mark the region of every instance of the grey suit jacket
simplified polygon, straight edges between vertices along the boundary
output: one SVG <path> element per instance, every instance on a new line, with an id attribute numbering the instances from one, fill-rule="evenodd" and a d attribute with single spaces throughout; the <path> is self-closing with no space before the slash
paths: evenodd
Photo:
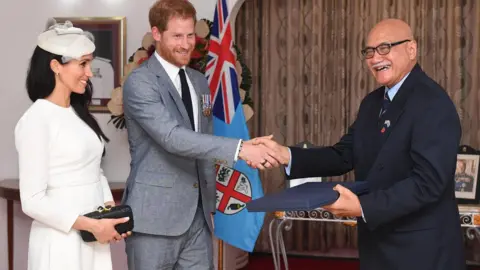
<path id="1" fill-rule="evenodd" d="M 200 104 L 192 104 L 199 106 L 198 114 L 199 132 L 192 130 L 187 113 L 179 93 L 156 57 L 152 57 L 129 75 L 123 86 L 123 101 L 131 158 L 131 168 L 122 202 L 132 207 L 135 225 L 133 230 L 137 232 L 157 235 L 174 236 L 183 234 L 189 227 L 193 220 L 197 206 L 200 186 L 204 213 L 208 226 L 212 230 L 210 214 L 215 211 L 215 175 L 214 160 L 220 160 L 232 165 L 239 140 L 231 138 L 212 136 L 212 119 L 203 115 Z M 206 78 L 200 72 L 187 68 L 186 72 L 201 102 L 201 95 L 210 93 Z"/>

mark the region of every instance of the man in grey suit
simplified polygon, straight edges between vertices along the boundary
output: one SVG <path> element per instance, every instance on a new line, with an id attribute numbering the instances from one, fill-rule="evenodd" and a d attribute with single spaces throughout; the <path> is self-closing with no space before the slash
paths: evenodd
<path id="1" fill-rule="evenodd" d="M 203 113 L 200 101 L 211 93 L 204 75 L 187 67 L 195 42 L 194 30 L 196 19 L 196 11 L 189 1 L 159 0 L 150 9 L 149 18 L 153 36 L 156 42 L 156 52 L 143 64 L 132 72 L 124 83 L 123 91 L 124 107 L 131 158 L 131 168 L 122 202 L 132 207 L 135 225 L 132 236 L 125 241 L 129 270 L 184 269 L 213 269 L 212 238 L 213 227 L 211 215 L 215 212 L 215 176 L 214 161 L 218 160 L 231 165 L 239 158 L 257 164 L 260 168 L 278 166 L 274 153 L 263 145 L 255 146 L 249 141 L 243 143 L 241 140 L 210 135 L 212 131 L 212 120 L 207 113 Z"/>

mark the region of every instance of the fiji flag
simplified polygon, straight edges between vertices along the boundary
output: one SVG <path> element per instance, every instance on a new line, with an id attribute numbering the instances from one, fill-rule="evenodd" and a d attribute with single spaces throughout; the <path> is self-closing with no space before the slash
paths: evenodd
<path id="1" fill-rule="evenodd" d="M 239 91 L 237 77 L 235 68 L 236 56 L 233 46 L 231 26 L 226 0 L 217 0 L 209 47 L 208 60 L 205 73 L 210 87 L 213 106 L 213 123 L 214 135 L 237 138 L 249 141 L 249 133 L 246 124 Z M 249 213 L 245 207 L 247 202 L 263 196 L 263 190 L 257 170 L 252 169 L 242 160 L 238 160 L 233 168 L 217 165 L 216 213 L 214 217 L 216 237 L 233 246 L 249 252 L 252 252 L 263 224 L 265 213 Z"/>

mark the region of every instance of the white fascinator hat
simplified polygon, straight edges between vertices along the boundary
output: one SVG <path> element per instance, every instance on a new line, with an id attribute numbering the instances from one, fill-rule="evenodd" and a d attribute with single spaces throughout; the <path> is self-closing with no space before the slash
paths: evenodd
<path id="1" fill-rule="evenodd" d="M 47 30 L 39 35 L 37 41 L 37 45 L 44 50 L 54 54 L 62 56 L 63 64 L 73 59 L 79 59 L 83 56 L 93 53 L 95 50 L 95 45 L 90 36 L 89 33 L 85 32 L 81 29 L 73 26 L 73 25 L 69 20 L 64 23 L 58 23 L 51 18 L 47 24 Z"/>

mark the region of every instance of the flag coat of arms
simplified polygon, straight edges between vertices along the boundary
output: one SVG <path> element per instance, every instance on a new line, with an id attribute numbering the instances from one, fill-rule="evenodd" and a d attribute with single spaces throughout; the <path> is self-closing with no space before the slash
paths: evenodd
<path id="1" fill-rule="evenodd" d="M 239 91 L 237 75 L 235 70 L 236 56 L 233 45 L 231 24 L 226 0 L 217 0 L 211 34 L 205 74 L 208 81 L 211 94 L 214 135 L 249 140 L 249 132 L 246 124 Z M 263 225 L 265 213 L 249 213 L 245 205 L 251 200 L 263 197 L 263 190 L 259 176 L 258 171 L 249 167 L 243 160 L 238 160 L 232 168 L 221 165 L 216 165 L 216 213 L 214 217 L 215 229 L 214 233 L 216 237 L 233 246 L 249 252 L 253 251 L 254 246 Z"/>

